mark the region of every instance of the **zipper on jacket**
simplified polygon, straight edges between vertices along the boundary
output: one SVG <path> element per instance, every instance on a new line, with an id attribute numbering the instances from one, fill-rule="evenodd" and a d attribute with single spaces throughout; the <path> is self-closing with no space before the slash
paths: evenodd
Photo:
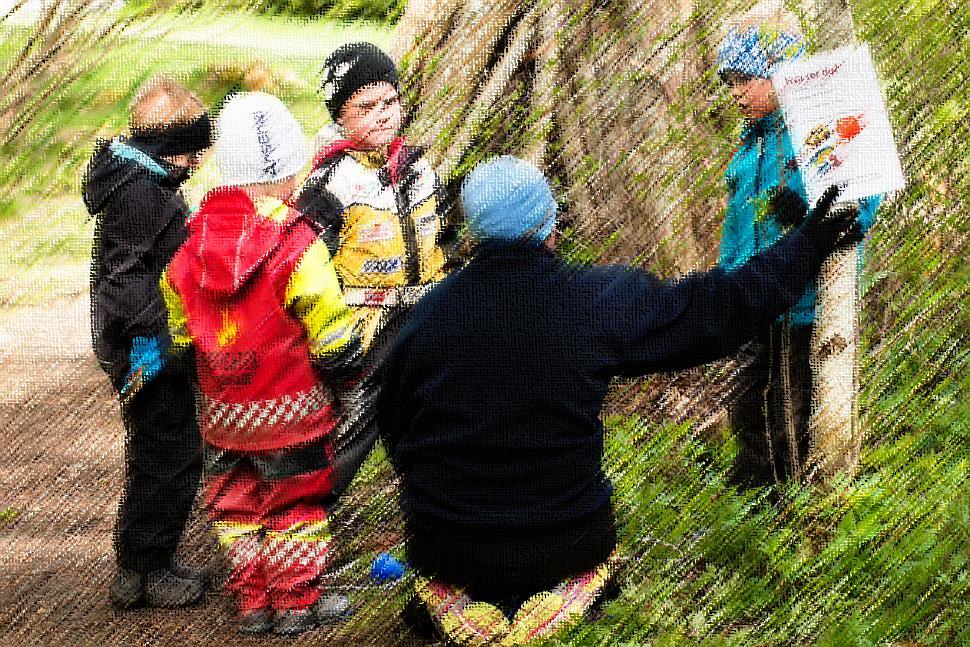
<path id="1" fill-rule="evenodd" d="M 405 250 L 404 261 L 405 280 L 407 285 L 420 285 L 420 261 L 417 240 L 416 224 L 410 214 L 410 209 L 406 203 L 403 188 L 400 184 L 392 183 L 391 187 L 395 197 Z"/>
<path id="2" fill-rule="evenodd" d="M 762 178 L 762 174 L 764 159 L 764 139 L 761 135 L 756 138 L 757 144 L 757 163 L 755 173 L 755 189 L 754 193 L 755 199 L 755 205 L 757 205 L 757 200 L 761 198 Z M 759 221 L 758 214 L 755 212 L 753 225 L 754 241 L 754 254 L 758 254 L 761 251 L 760 246 L 760 231 L 763 223 Z"/>

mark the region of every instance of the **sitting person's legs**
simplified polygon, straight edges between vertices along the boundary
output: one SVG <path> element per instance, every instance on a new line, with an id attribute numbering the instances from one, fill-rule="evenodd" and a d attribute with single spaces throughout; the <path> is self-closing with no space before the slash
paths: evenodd
<path id="1" fill-rule="evenodd" d="M 583 618 L 607 590 L 616 556 L 615 551 L 608 561 L 590 570 L 565 579 L 552 589 L 500 599 L 473 598 L 464 590 L 435 578 L 417 577 L 415 597 L 438 631 L 450 640 L 459 644 L 475 644 L 498 643 L 509 645 L 522 644 L 531 640 L 549 636 Z"/>

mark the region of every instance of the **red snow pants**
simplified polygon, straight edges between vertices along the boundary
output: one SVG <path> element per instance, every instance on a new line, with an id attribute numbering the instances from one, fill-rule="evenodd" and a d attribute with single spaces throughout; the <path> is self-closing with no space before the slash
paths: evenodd
<path id="1" fill-rule="evenodd" d="M 205 479 L 205 500 L 210 520 L 221 547 L 227 554 L 230 567 L 225 589 L 235 597 L 241 612 L 265 609 L 278 611 L 309 608 L 320 597 L 316 582 L 325 569 L 331 542 L 327 513 L 321 502 L 332 490 L 332 471 L 326 469 L 275 479 L 263 478 L 250 464 L 242 463 L 225 472 Z"/>

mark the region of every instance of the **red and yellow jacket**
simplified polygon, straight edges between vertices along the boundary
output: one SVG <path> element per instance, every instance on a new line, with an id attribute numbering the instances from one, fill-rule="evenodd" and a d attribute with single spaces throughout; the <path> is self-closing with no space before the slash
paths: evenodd
<path id="1" fill-rule="evenodd" d="M 349 309 L 345 305 L 329 251 L 298 212 L 274 198 L 257 198 L 255 204 L 241 188 L 221 187 L 209 192 L 189 226 L 189 235 L 161 278 L 161 286 L 169 314 L 169 326 L 174 348 L 194 347 L 201 393 L 200 426 L 205 442 L 223 449 L 250 451 L 278 450 L 311 441 L 329 434 L 338 420 L 331 387 L 321 378 L 318 367 L 338 373 L 355 365 L 360 355 L 360 344 Z"/>

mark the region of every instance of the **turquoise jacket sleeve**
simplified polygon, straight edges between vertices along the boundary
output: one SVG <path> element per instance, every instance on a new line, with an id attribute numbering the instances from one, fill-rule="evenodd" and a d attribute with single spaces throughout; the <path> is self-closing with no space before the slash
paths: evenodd
<path id="1" fill-rule="evenodd" d="M 882 201 L 883 196 L 879 195 L 861 199 L 859 202 L 859 207 L 860 211 L 858 219 L 864 231 L 868 231 L 874 223 L 876 213 Z"/>

